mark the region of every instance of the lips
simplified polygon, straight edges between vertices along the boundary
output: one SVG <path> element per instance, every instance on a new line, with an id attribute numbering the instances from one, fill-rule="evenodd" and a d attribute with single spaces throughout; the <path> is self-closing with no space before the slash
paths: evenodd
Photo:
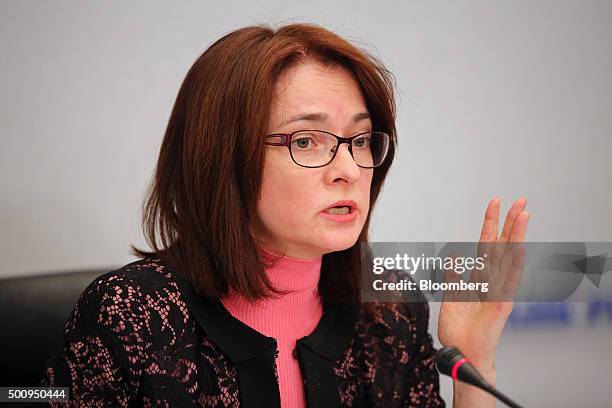
<path id="1" fill-rule="evenodd" d="M 325 218 L 333 222 L 338 223 L 337 225 L 343 224 L 348 225 L 352 225 L 349 223 L 353 223 L 357 220 L 358 212 L 357 206 L 355 202 L 351 200 L 343 200 L 334 203 L 322 211 L 321 211 L 320 215 Z"/>
<path id="2" fill-rule="evenodd" d="M 350 213 L 354 212 L 357 208 L 357 206 L 355 202 L 351 200 L 342 200 L 334 203 L 324 209 L 323 211 L 326 211 L 335 207 L 349 207 L 349 211 Z"/>

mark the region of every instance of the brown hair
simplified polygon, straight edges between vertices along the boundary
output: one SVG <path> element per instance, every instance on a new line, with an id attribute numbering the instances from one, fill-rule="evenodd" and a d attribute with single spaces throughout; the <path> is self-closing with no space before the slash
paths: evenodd
<path id="1" fill-rule="evenodd" d="M 277 293 L 265 275 L 266 261 L 260 258 L 257 243 L 249 228 L 256 220 L 265 151 L 264 144 L 276 82 L 280 74 L 295 64 L 310 58 L 326 64 L 340 65 L 351 72 L 361 88 L 375 130 L 385 132 L 391 136 L 390 149 L 385 162 L 374 170 L 370 198 L 370 209 L 374 206 L 393 158 L 396 143 L 394 85 L 393 77 L 378 59 L 324 28 L 309 24 L 290 24 L 276 30 L 263 26 L 244 27 L 225 35 L 210 46 L 196 61 L 187 74 L 178 93 L 161 146 L 157 167 L 143 206 L 143 226 L 146 239 L 153 251 L 144 251 L 131 246 L 133 254 L 146 257 L 157 256 L 167 261 L 176 271 L 186 275 L 200 295 L 219 300 L 230 288 L 250 299 L 259 299 Z M 358 301 L 360 294 L 360 278 L 361 268 L 360 243 L 367 242 L 371 210 L 357 241 L 351 248 L 323 255 L 319 292 L 324 301 Z"/>

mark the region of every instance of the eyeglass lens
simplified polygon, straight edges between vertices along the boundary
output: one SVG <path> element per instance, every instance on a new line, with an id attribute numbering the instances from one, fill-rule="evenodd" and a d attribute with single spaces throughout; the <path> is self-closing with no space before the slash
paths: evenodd
<path id="1" fill-rule="evenodd" d="M 312 167 L 324 166 L 331 161 L 338 146 L 338 141 L 333 135 L 317 131 L 306 131 L 293 134 L 290 147 L 292 156 L 296 163 L 303 166 Z M 360 135 L 352 140 L 352 151 L 355 162 L 362 167 L 374 167 L 380 164 L 384 158 L 388 150 L 389 138 L 387 134 L 380 132 L 371 132 Z"/>

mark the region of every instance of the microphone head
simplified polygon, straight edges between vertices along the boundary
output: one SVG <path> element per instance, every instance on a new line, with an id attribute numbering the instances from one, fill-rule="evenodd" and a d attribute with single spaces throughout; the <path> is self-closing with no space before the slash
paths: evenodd
<path id="1" fill-rule="evenodd" d="M 469 361 L 457 347 L 451 346 L 453 347 L 444 347 L 437 352 L 435 360 L 437 369 L 440 373 L 451 377 L 456 380 L 464 382 L 486 390 L 489 385 Z"/>
<path id="2" fill-rule="evenodd" d="M 452 375 L 452 370 L 456 363 L 461 360 L 465 358 L 461 352 L 457 347 L 452 346 L 450 347 L 445 347 L 439 350 L 436 355 L 435 360 L 438 371 L 442 374 L 450 376 Z"/>
<path id="3" fill-rule="evenodd" d="M 435 360 L 436 368 L 440 373 L 451 377 L 455 380 L 475 386 L 489 393 L 502 401 L 509 406 L 519 408 L 521 407 L 499 392 L 482 377 L 475 368 L 457 347 L 452 346 L 442 348 L 436 353 Z"/>

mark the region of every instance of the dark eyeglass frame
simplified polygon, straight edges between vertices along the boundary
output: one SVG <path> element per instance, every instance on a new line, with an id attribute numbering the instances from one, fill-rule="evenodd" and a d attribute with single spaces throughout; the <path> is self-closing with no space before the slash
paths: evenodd
<path id="1" fill-rule="evenodd" d="M 389 151 L 390 137 L 387 133 L 374 131 L 362 132 L 350 137 L 341 137 L 329 132 L 316 129 L 305 129 L 286 134 L 287 133 L 276 133 L 266 136 L 266 139 L 274 137 L 280 137 L 280 141 L 276 142 L 266 141 L 266 145 L 277 146 L 286 146 L 288 149 L 292 159 L 296 165 L 307 168 L 318 168 L 327 166 L 332 162 L 339 150 L 340 145 L 344 143 L 348 143 L 348 150 L 358 167 L 369 169 L 375 168 L 383 164 Z M 293 156 L 291 145 L 292 137 L 298 133 L 307 132 L 309 131 L 314 131 L 324 133 L 332 136 L 336 138 L 337 142 L 333 155 L 327 163 L 319 166 L 306 166 L 298 163 Z M 355 160 L 352 150 L 352 141 L 357 138 L 366 134 L 371 134 L 373 133 L 377 133 L 386 135 L 388 139 L 387 148 L 383 156 L 378 164 L 374 166 L 360 166 Z"/>

